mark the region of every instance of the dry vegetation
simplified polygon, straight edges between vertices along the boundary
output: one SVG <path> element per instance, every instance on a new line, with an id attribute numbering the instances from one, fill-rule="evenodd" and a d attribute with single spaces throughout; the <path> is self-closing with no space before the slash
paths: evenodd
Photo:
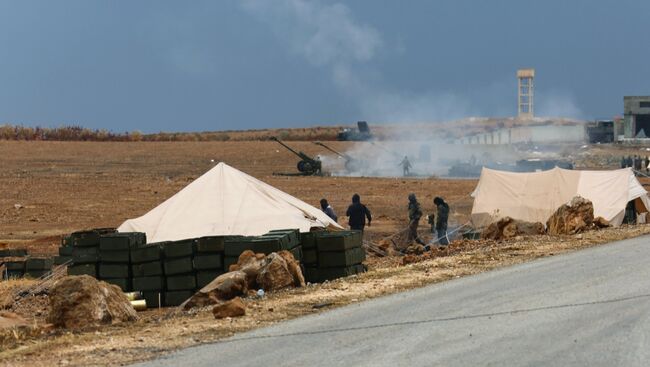
<path id="1" fill-rule="evenodd" d="M 296 158 L 269 141 L 219 142 L 76 142 L 0 141 L 0 247 L 28 247 L 32 253 L 55 253 L 60 234 L 83 228 L 117 226 L 125 219 L 143 214 L 203 173 L 219 161 L 223 161 L 314 205 L 326 196 L 340 214 L 348 204 L 351 196 L 356 191 L 373 211 L 376 220 L 366 233 L 370 240 L 377 240 L 404 228 L 408 193 L 416 192 L 426 210 L 431 210 L 433 196 L 444 196 L 452 207 L 452 223 L 461 224 L 468 220 L 472 201 L 469 195 L 476 185 L 476 180 L 316 177 L 273 177 L 272 172 L 295 171 Z M 453 278 L 629 237 L 650 233 L 650 225 L 589 232 L 580 237 L 520 237 L 499 243 L 491 241 L 463 241 L 453 244 L 448 251 L 433 258 L 421 257 L 416 264 L 401 266 L 399 257 L 368 259 L 369 273 L 319 285 L 275 293 L 261 299 L 247 298 L 248 313 L 245 317 L 229 320 L 214 320 L 208 309 L 182 314 L 169 309 L 146 311 L 137 323 L 76 332 L 57 331 L 41 327 L 47 310 L 46 298 L 34 297 L 10 309 L 28 318 L 36 327 L 0 332 L 0 364 L 13 365 L 50 366 L 55 361 L 60 365 L 112 365 L 146 359 L 182 347 L 214 341 L 237 332 L 267 325 L 323 310 L 312 308 L 316 304 L 330 304 L 326 309 Z M 27 280 L 0 283 L 0 295 L 12 294 L 32 283 Z M 306 142 L 294 142 L 293 146 L 310 154 L 320 153 L 319 147 Z M 334 148 L 343 150 L 354 143 L 334 142 Z M 605 157 L 606 153 L 596 150 L 594 154 Z M 427 232 L 423 223 L 420 232 Z"/>

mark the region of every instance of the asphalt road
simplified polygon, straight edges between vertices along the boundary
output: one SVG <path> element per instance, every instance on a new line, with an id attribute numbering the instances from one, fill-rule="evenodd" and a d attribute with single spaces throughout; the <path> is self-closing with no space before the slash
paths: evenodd
<path id="1" fill-rule="evenodd" d="M 650 366 L 650 237 L 642 237 L 455 280 L 365 302 L 241 334 L 221 342 L 185 349 L 148 363 L 142 366 L 468 366 Z"/>

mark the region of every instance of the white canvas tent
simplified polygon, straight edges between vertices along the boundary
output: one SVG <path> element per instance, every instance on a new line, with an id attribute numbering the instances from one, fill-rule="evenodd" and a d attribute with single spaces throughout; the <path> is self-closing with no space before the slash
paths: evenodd
<path id="1" fill-rule="evenodd" d="M 213 235 L 261 235 L 275 229 L 297 228 L 301 231 L 308 231 L 313 227 L 332 228 L 343 229 L 320 210 L 224 163 L 220 163 L 177 193 L 141 217 L 127 220 L 118 228 L 118 232 L 129 232 L 134 231 L 146 233 L 148 242 L 154 242 L 192 238 Z"/>
<path id="2" fill-rule="evenodd" d="M 615 226 L 621 225 L 624 217 L 626 205 L 630 201 L 635 201 L 636 210 L 640 213 L 647 212 L 650 205 L 647 192 L 639 182 L 630 168 L 607 171 L 590 171 L 568 170 L 557 168 L 543 172 L 519 173 L 500 171 L 483 168 L 477 187 L 473 193 L 474 203 L 471 216 L 474 227 L 484 227 L 506 216 L 524 221 L 545 223 L 548 219 L 560 206 L 569 202 L 573 197 L 580 196 L 593 202 L 595 217 L 601 216 Z"/>

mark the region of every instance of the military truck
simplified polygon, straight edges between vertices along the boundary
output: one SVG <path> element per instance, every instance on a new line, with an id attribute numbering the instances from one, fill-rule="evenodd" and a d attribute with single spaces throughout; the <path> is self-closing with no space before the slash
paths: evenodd
<path id="1" fill-rule="evenodd" d="M 369 127 L 366 121 L 357 121 L 357 128 L 345 128 L 339 132 L 337 136 L 337 140 L 342 141 L 366 141 L 371 139 L 372 137 Z"/>

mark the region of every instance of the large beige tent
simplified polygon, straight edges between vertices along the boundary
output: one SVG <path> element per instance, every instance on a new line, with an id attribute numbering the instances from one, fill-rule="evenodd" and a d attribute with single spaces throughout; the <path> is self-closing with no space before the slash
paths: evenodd
<path id="1" fill-rule="evenodd" d="M 161 204 L 142 216 L 125 221 L 117 230 L 121 232 L 137 231 L 146 233 L 148 242 L 186 239 L 212 235 L 260 235 L 275 229 L 297 228 L 301 231 L 308 231 L 313 227 L 341 229 L 341 227 L 320 210 L 224 163 L 220 163 Z"/>
<path id="2" fill-rule="evenodd" d="M 543 172 L 519 173 L 500 171 L 483 168 L 477 187 L 473 193 L 474 203 L 472 210 L 472 223 L 477 227 L 483 227 L 506 216 L 524 221 L 545 223 L 552 214 L 562 205 L 568 203 L 574 196 L 580 196 L 593 202 L 595 217 L 601 216 L 617 227 L 623 221 L 626 206 L 629 201 L 634 201 L 638 213 L 647 212 L 650 205 L 646 191 L 636 178 L 631 168 L 607 171 L 590 171 L 568 170 L 557 168 Z"/>

